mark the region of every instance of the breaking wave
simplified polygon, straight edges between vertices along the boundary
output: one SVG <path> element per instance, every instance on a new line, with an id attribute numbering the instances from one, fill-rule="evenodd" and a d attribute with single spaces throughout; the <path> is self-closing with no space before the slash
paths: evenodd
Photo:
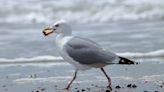
<path id="1" fill-rule="evenodd" d="M 118 55 L 126 57 L 139 58 L 155 58 L 164 57 L 164 49 L 160 50 L 154 51 L 144 53 L 140 53 L 134 52 L 136 53 L 129 52 L 121 53 L 117 53 Z"/>
<path id="2" fill-rule="evenodd" d="M 95 0 L 97 1 L 89 0 L 19 0 L 15 1 L 11 0 L 2 0 L 0 4 L 0 22 L 2 23 L 6 22 L 7 23 L 20 23 L 18 22 L 25 23 L 51 23 L 57 20 L 61 19 L 65 19 L 71 22 L 84 23 L 96 23 L 96 22 L 100 23 L 104 23 L 112 21 L 129 20 L 143 20 L 164 19 L 164 1 L 162 0 L 111 0 Z"/>
<path id="3" fill-rule="evenodd" d="M 8 64 L 23 63 L 51 63 L 61 61 L 63 61 L 63 58 L 59 56 L 36 56 L 38 57 L 26 58 L 18 58 L 12 59 L 0 58 L 0 64 Z M 160 58 L 164 57 L 164 50 L 162 50 L 164 49 L 145 53 L 135 53 L 137 52 L 131 53 L 133 52 L 118 53 L 116 54 L 118 55 L 130 58 L 138 58 L 142 59 L 147 58 L 158 58 L 162 57 Z"/>
<path id="4" fill-rule="evenodd" d="M 63 57 L 59 57 L 55 56 L 57 57 L 53 56 L 36 56 L 38 57 L 26 58 L 18 58 L 10 59 L 4 58 L 0 58 L 0 64 L 7 64 L 20 63 L 42 63 L 55 62 L 56 61 L 57 62 L 63 59 L 61 58 Z"/>

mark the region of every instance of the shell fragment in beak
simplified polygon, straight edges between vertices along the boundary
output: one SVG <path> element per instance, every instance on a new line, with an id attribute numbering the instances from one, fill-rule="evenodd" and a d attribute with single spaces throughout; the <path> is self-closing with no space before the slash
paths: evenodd
<path id="1" fill-rule="evenodd" d="M 43 32 L 44 36 L 47 36 L 53 33 L 55 31 L 51 28 L 47 27 L 43 29 Z"/>

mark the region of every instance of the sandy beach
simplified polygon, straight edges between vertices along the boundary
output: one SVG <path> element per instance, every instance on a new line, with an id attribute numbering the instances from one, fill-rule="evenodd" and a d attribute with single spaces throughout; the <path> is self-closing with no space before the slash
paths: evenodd
<path id="1" fill-rule="evenodd" d="M 57 63 L 50 63 L 44 64 L 46 63 L 30 64 L 11 64 L 1 65 L 0 68 L 0 86 L 1 84 L 0 91 L 3 92 L 55 92 L 109 92 L 107 88 L 106 89 L 107 84 L 107 80 L 99 69 L 92 69 L 87 71 L 83 71 L 79 72 L 77 80 L 74 82 L 69 91 L 65 90 L 61 90 L 65 87 L 72 77 L 74 71 L 74 67 L 73 67 L 67 63 L 55 62 Z M 164 74 L 163 67 L 164 63 L 159 62 L 153 63 L 155 62 L 147 62 L 145 63 L 141 62 L 140 64 L 136 65 L 113 65 L 105 67 L 105 69 L 112 79 L 112 85 L 113 91 L 111 92 L 163 92 L 164 90 Z"/>

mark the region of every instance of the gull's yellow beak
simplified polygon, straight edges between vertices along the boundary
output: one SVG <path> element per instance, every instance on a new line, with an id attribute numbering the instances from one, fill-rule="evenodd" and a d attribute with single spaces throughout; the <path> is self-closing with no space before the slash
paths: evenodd
<path id="1" fill-rule="evenodd" d="M 47 36 L 53 33 L 54 33 L 54 29 L 50 28 L 51 27 L 47 27 L 45 28 L 44 28 L 42 32 L 43 32 L 44 36 Z"/>

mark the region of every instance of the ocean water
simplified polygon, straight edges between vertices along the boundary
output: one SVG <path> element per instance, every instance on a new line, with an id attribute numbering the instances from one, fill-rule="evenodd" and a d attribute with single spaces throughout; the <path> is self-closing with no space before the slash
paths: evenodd
<path id="1" fill-rule="evenodd" d="M 64 19 L 68 21 L 71 25 L 73 30 L 73 34 L 77 36 L 81 36 L 92 40 L 98 43 L 107 50 L 114 52 L 119 55 L 127 57 L 131 59 L 143 59 L 140 61 L 155 61 L 163 61 L 164 53 L 164 18 L 164 0 L 156 0 L 154 3 L 154 0 L 101 0 L 96 1 L 88 0 L 29 0 L 19 0 L 15 1 L 11 0 L 1 0 L 0 7 L 0 63 L 13 63 L 52 62 L 57 61 L 62 59 L 57 52 L 55 48 L 55 36 L 53 35 L 45 38 L 42 33 L 42 29 L 46 26 L 51 24 L 57 20 Z"/>
<path id="2" fill-rule="evenodd" d="M 73 35 L 79 36 L 83 37 L 88 38 L 98 43 L 104 48 L 107 50 L 114 52 L 119 55 L 124 56 L 128 58 L 135 59 L 150 59 L 157 58 L 162 60 L 160 61 L 163 61 L 164 53 L 164 40 L 163 42 L 164 36 L 164 21 L 131 21 L 129 22 L 117 22 L 105 24 L 72 24 L 73 30 Z M 52 35 L 48 37 L 44 37 L 42 33 L 42 28 L 46 25 L 42 24 L 1 24 L 0 29 L 1 27 L 0 34 L 0 61 L 1 63 L 24 62 L 42 62 L 55 61 L 62 60 L 55 48 L 55 35 Z"/>
<path id="3" fill-rule="evenodd" d="M 71 22 L 82 23 L 96 23 L 94 22 L 103 23 L 108 23 L 112 21 L 129 20 L 151 20 L 155 19 L 163 20 L 164 18 L 164 1 L 162 0 L 155 0 L 157 1 L 151 0 L 100 0 L 93 1 L 91 0 L 41 0 L 19 0 L 15 1 L 11 0 L 1 0 L 0 7 L 0 23 L 17 23 L 21 22 L 26 23 L 51 23 L 57 20 L 61 19 L 65 19 Z"/>
<path id="4" fill-rule="evenodd" d="M 159 86 L 164 83 L 164 63 L 164 0 L 94 0 L 0 0 L 0 86 L 0 92 L 35 92 L 42 87 L 46 89 L 45 92 L 54 92 L 59 90 L 54 88 L 54 85 L 63 88 L 66 84 L 68 80 L 71 80 L 74 70 L 73 66 L 65 62 L 58 53 L 55 47 L 55 34 L 48 37 L 44 37 L 41 30 L 46 26 L 53 24 L 56 20 L 64 19 L 68 21 L 72 27 L 73 31 L 73 35 L 79 36 L 90 39 L 98 43 L 105 49 L 140 63 L 137 65 L 112 65 L 105 67 L 105 70 L 112 79 L 112 86 L 114 90 L 124 92 L 144 92 L 146 89 L 149 92 L 154 92 L 156 91 L 163 92 L 164 88 Z M 98 69 L 93 69 L 88 71 L 79 73 L 78 75 L 78 79 L 73 85 L 72 89 L 75 91 L 74 87 L 85 88 L 91 87 L 91 92 L 106 92 L 101 89 L 90 86 L 93 84 L 106 87 L 107 82 L 102 72 Z M 129 89 L 125 87 L 130 83 L 137 84 L 137 89 Z M 114 89 L 117 84 L 125 88 L 126 89 Z"/>

